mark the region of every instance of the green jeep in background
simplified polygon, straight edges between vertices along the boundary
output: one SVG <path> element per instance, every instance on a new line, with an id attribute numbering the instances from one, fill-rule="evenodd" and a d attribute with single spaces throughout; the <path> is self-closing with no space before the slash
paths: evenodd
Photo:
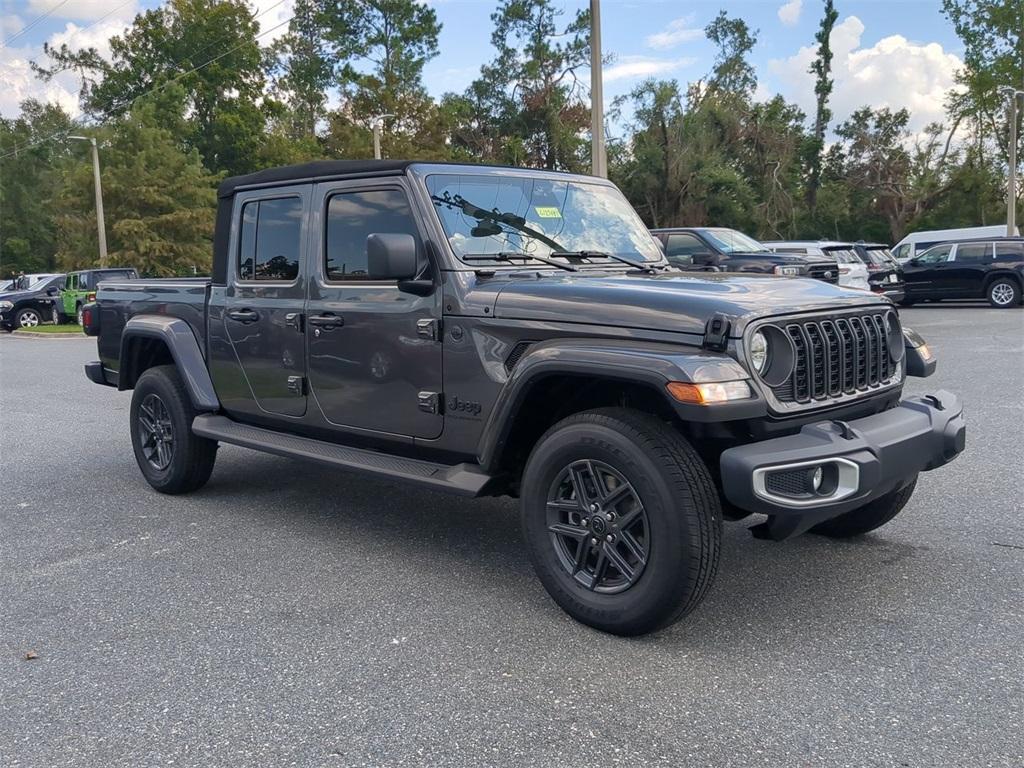
<path id="1" fill-rule="evenodd" d="M 86 270 L 67 273 L 64 284 L 60 291 L 59 297 L 53 304 L 53 320 L 55 324 L 63 324 L 73 317 L 78 324 L 82 324 L 81 312 L 83 305 L 94 299 L 97 286 L 101 280 L 131 280 L 138 279 L 138 272 L 133 268 L 107 268 Z"/>

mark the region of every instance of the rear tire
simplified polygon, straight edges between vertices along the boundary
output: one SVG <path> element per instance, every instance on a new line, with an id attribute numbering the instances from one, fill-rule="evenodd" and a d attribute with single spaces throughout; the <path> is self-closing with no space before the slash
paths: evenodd
<path id="1" fill-rule="evenodd" d="M 903 508 L 911 497 L 915 489 L 917 476 L 905 487 L 891 492 L 863 506 L 814 526 L 810 532 L 833 538 L 850 538 L 865 534 L 884 525 L 893 519 Z"/>
<path id="2" fill-rule="evenodd" d="M 996 278 L 988 287 L 986 291 L 986 296 L 991 306 L 1001 309 L 1009 308 L 1020 305 L 1021 301 L 1021 292 L 1020 287 L 1013 279 L 1007 278 Z"/>
<path id="3" fill-rule="evenodd" d="M 627 636 L 643 634 L 673 624 L 700 604 L 716 575 L 720 556 L 722 521 L 719 498 L 707 467 L 686 440 L 674 429 L 649 414 L 622 408 L 606 408 L 573 415 L 556 424 L 538 441 L 527 462 L 521 486 L 521 518 L 529 555 L 542 584 L 558 605 L 577 621 L 607 632 Z"/>
<path id="4" fill-rule="evenodd" d="M 60 312 L 55 304 L 52 309 L 52 320 L 55 325 L 60 325 L 64 324 L 65 320 L 65 316 Z"/>
<path id="5" fill-rule="evenodd" d="M 76 308 L 76 321 L 79 326 L 83 325 L 83 304 L 78 304 Z"/>
<path id="6" fill-rule="evenodd" d="M 136 460 L 143 475 L 152 487 L 161 493 L 178 494 L 197 490 L 207 482 L 214 468 L 217 446 L 216 441 L 196 436 L 190 428 L 196 413 L 184 384 L 174 365 L 164 365 L 147 369 L 138 379 L 133 394 L 130 411 L 131 438 Z"/>

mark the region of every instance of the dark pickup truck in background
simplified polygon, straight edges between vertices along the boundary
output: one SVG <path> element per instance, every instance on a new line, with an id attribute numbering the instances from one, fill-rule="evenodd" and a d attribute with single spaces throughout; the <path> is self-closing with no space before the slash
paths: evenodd
<path id="1" fill-rule="evenodd" d="M 839 272 L 835 260 L 821 257 L 816 258 L 792 254 L 776 253 L 743 233 L 733 229 L 716 227 L 682 227 L 650 230 L 662 244 L 669 263 L 685 271 L 712 271 L 766 274 L 795 277 L 809 277 L 833 284 L 839 283 Z"/>
<path id="2" fill-rule="evenodd" d="M 965 447 L 961 402 L 948 391 L 903 399 L 905 376 L 928 376 L 936 365 L 926 346 L 885 299 L 814 280 L 775 280 L 758 275 L 681 273 L 670 269 L 659 246 L 618 190 L 606 180 L 542 171 L 390 161 L 325 161 L 227 179 L 219 190 L 212 279 L 105 281 L 83 315 L 87 334 L 98 335 L 99 360 L 85 366 L 91 381 L 133 392 L 128 422 L 137 465 L 150 485 L 164 493 L 192 492 L 207 483 L 220 441 L 457 494 L 519 496 L 522 534 L 539 578 L 554 600 L 577 620 L 616 634 L 640 634 L 671 624 L 700 603 L 718 572 L 723 520 L 765 514 L 753 533 L 777 541 L 807 531 L 835 537 L 855 536 L 882 526 L 907 504 L 920 473 L 946 464 Z"/>

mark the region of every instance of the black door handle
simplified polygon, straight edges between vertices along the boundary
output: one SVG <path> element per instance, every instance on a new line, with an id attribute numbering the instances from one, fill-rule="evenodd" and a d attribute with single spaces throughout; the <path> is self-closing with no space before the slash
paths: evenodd
<path id="1" fill-rule="evenodd" d="M 245 309 L 247 310 L 233 310 L 228 312 L 228 317 L 234 320 L 244 323 L 248 323 L 255 322 L 259 317 L 258 313 L 252 310 Z"/>
<path id="2" fill-rule="evenodd" d="M 307 324 L 327 330 L 335 328 L 344 326 L 344 318 L 340 316 L 332 314 L 326 314 L 308 317 Z"/>

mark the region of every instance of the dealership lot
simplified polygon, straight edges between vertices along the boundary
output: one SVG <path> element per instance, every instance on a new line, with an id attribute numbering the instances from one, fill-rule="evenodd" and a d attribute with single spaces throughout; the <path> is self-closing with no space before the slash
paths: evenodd
<path id="1" fill-rule="evenodd" d="M 806 536 L 781 544 L 754 540 L 743 523 L 727 524 L 720 576 L 708 600 L 690 617 L 664 633 L 633 641 L 607 636 L 576 624 L 552 603 L 534 577 L 520 544 L 517 508 L 511 499 L 461 500 L 224 446 L 209 486 L 190 497 L 160 497 L 145 484 L 134 463 L 127 428 L 128 395 L 88 383 L 80 366 L 96 356 L 92 339 L 0 339 L 0 766 L 219 765 L 643 765 L 1016 766 L 1024 763 L 1024 500 L 1024 312 L 963 304 L 904 309 L 903 322 L 923 334 L 940 358 L 937 375 L 908 384 L 913 394 L 945 387 L 963 397 L 968 421 L 968 452 L 947 468 L 923 477 L 905 513 L 874 535 L 846 543 Z"/>

